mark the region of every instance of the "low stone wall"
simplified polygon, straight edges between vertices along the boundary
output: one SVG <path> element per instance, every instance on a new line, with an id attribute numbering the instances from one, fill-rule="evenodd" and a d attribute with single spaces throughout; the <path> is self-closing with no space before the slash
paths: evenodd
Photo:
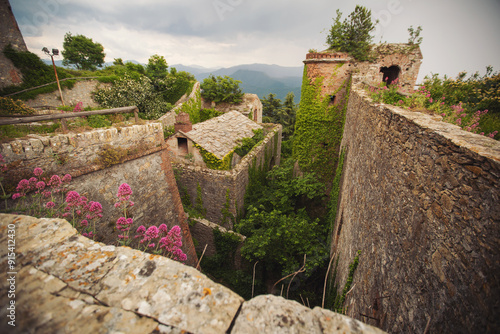
<path id="1" fill-rule="evenodd" d="M 492 333 L 500 331 L 498 312 L 500 289 L 498 274 L 500 270 L 500 204 L 500 143 L 489 138 L 463 131 L 457 126 L 442 122 L 429 115 L 407 111 L 401 108 L 372 103 L 363 90 L 353 87 L 349 102 L 342 145 L 346 151 L 336 223 L 332 238 L 332 255 L 338 260 L 337 283 L 342 289 L 348 276 L 349 266 L 360 249 L 359 265 L 355 273 L 351 291 L 346 299 L 347 314 L 394 333 L 423 333 L 428 324 L 430 332 L 443 333 L 473 332 Z"/>
<path id="2" fill-rule="evenodd" d="M 168 112 L 157 120 L 162 123 L 165 128 L 169 127 L 173 127 L 176 121 L 176 117 L 178 113 L 182 111 L 183 104 L 189 103 L 194 105 L 198 103 L 197 99 L 199 95 L 198 94 L 200 90 L 200 83 L 196 82 L 193 87 L 189 95 L 184 95 L 177 101 L 175 106 Z"/>
<path id="3" fill-rule="evenodd" d="M 52 135 L 30 135 L 23 139 L 17 139 L 0 145 L 0 152 L 8 165 L 7 179 L 17 183 L 20 179 L 31 177 L 34 168 L 39 167 L 48 173 L 64 174 L 68 173 L 74 176 L 83 174 L 89 171 L 103 169 L 99 162 L 99 153 L 105 148 L 120 148 L 129 155 L 142 155 L 161 146 L 164 141 L 163 136 L 163 126 L 159 123 L 152 122 L 141 125 L 134 125 L 101 129 L 79 133 L 72 133 Z"/>
<path id="4" fill-rule="evenodd" d="M 259 296 L 247 301 L 225 287 L 215 283 L 195 269 L 163 257 L 142 252 L 125 247 L 108 246 L 88 239 L 78 234 L 67 221 L 56 219 L 38 219 L 30 217 L 0 214 L 0 272 L 1 301 L 0 314 L 0 331 L 6 333 L 69 333 L 84 332 L 143 333 L 295 333 L 384 333 L 377 329 L 345 316 L 316 307 L 312 310 L 295 302 L 268 295 Z M 8 250 L 8 240 L 15 240 L 14 249 Z"/>
<path id="5" fill-rule="evenodd" d="M 93 100 L 92 93 L 99 86 L 111 85 L 107 83 L 101 83 L 96 80 L 77 80 L 72 89 L 63 88 L 62 92 L 65 105 L 73 106 L 82 101 L 84 108 L 89 106 L 95 108 L 100 105 Z M 62 105 L 59 90 L 48 93 L 40 94 L 34 99 L 26 101 L 25 104 L 31 107 L 51 107 L 56 108 Z M 11 97 L 15 98 L 15 95 Z"/>
<path id="6" fill-rule="evenodd" d="M 281 125 L 273 125 L 274 127 L 259 146 L 253 148 L 232 170 L 226 171 L 215 170 L 178 162 L 174 164 L 179 189 L 181 193 L 187 191 L 191 201 L 194 205 L 197 197 L 197 191 L 198 185 L 201 187 L 203 206 L 206 210 L 206 219 L 219 224 L 231 230 L 234 224 L 228 219 L 226 223 L 222 222 L 224 215 L 222 211 L 227 202 L 226 194 L 229 189 L 229 211 L 235 217 L 243 211 L 244 205 L 244 197 L 249 181 L 249 172 L 250 168 L 263 168 L 268 169 L 275 165 L 279 165 L 281 154 L 281 133 L 282 129 Z"/>
<path id="7" fill-rule="evenodd" d="M 242 269 L 241 247 L 243 246 L 246 237 L 240 234 L 224 228 L 205 219 L 200 219 L 194 218 L 190 224 L 190 229 L 191 235 L 196 246 L 196 252 L 200 254 L 204 252 L 204 256 L 210 257 L 218 253 L 213 233 L 214 229 L 218 229 L 221 233 L 230 233 L 236 235 L 240 238 L 241 242 L 237 248 L 234 257 L 233 269 Z"/>

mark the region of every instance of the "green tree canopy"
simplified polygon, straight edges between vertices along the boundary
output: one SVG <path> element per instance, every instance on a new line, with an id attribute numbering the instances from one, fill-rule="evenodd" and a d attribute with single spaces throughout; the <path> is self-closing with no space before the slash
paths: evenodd
<path id="1" fill-rule="evenodd" d="M 244 94 L 239 87 L 239 83 L 241 83 L 241 81 L 236 80 L 228 76 L 223 77 L 210 75 L 208 78 L 204 79 L 200 86 L 202 90 L 201 94 L 203 98 L 212 101 L 216 103 L 224 102 L 233 103 L 240 103 Z"/>
<path id="2" fill-rule="evenodd" d="M 164 57 L 157 54 L 154 54 L 149 58 L 148 63 L 146 67 L 146 72 L 148 76 L 149 77 L 154 80 L 155 79 L 164 78 L 166 77 L 168 73 L 167 68 L 168 70 L 168 65 Z"/>
<path id="3" fill-rule="evenodd" d="M 370 34 L 375 28 L 375 24 L 378 22 L 372 22 L 371 17 L 371 11 L 365 7 L 357 5 L 352 13 L 341 23 L 342 13 L 338 10 L 336 11 L 337 15 L 331 28 L 326 41 L 330 49 L 333 49 L 337 51 L 350 53 L 355 58 L 362 61 L 369 59 L 370 44 L 373 38 Z"/>
<path id="4" fill-rule="evenodd" d="M 99 43 L 95 42 L 90 38 L 80 35 L 73 36 L 69 31 L 64 38 L 62 56 L 63 54 L 63 65 L 75 65 L 77 69 L 84 70 L 96 70 L 97 67 L 101 67 L 104 62 L 105 55 L 103 46 Z"/>
<path id="5" fill-rule="evenodd" d="M 276 98 L 276 94 L 272 93 L 268 95 L 261 99 L 261 100 L 263 107 L 263 121 L 266 122 L 270 123 L 274 123 L 276 122 L 277 114 L 278 111 L 281 107 L 281 100 Z"/>
<path id="6" fill-rule="evenodd" d="M 296 270 L 303 264 L 304 254 L 307 254 L 306 269 L 310 275 L 311 269 L 322 264 L 327 256 L 325 234 L 325 228 L 318 219 L 311 219 L 305 209 L 304 204 L 307 200 L 312 201 L 320 201 L 324 195 L 324 185 L 311 173 L 294 177 L 294 159 L 287 159 L 281 166 L 273 168 L 267 175 L 266 181 L 245 195 L 245 203 L 249 203 L 246 216 L 237 225 L 237 231 L 248 237 L 242 249 L 242 255 L 251 261 L 259 260 L 271 265 L 278 266 L 282 271 L 283 276 Z"/>

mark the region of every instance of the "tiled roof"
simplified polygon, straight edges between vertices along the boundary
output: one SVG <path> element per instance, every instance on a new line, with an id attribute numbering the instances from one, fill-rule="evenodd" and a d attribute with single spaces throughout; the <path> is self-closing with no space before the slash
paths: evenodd
<path id="1" fill-rule="evenodd" d="M 209 152 L 213 153 L 217 158 L 221 159 L 224 157 L 239 144 L 239 140 L 246 137 L 253 137 L 254 133 L 253 130 L 262 129 L 262 126 L 236 111 L 231 111 L 222 115 L 194 125 L 192 130 L 184 134 L 194 142 L 202 147 Z"/>

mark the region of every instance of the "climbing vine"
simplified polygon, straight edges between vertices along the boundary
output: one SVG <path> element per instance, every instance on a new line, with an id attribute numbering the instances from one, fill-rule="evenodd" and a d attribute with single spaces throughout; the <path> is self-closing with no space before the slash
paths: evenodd
<path id="1" fill-rule="evenodd" d="M 234 222 L 235 216 L 231 213 L 230 208 L 230 199 L 231 201 L 230 194 L 230 188 L 226 189 L 226 196 L 225 194 L 226 201 L 221 211 L 222 215 L 222 221 L 221 219 L 222 226 L 227 226 L 232 227 L 233 224 L 234 226 L 235 220 Z"/>
<path id="2" fill-rule="evenodd" d="M 201 187 L 198 181 L 197 186 L 197 195 L 195 205 L 193 209 L 197 214 L 198 212 L 201 217 L 206 217 L 206 211 L 207 211 L 203 204 L 202 193 Z"/>
<path id="3" fill-rule="evenodd" d="M 345 314 L 345 310 L 344 305 L 347 294 L 349 291 L 351 287 L 353 281 L 353 277 L 359 263 L 359 257 L 361 253 L 361 250 L 358 250 L 356 255 L 352 262 L 349 266 L 349 271 L 348 276 L 341 295 L 337 295 L 334 302 L 333 309 L 335 312 Z"/>
<path id="4" fill-rule="evenodd" d="M 201 108 L 201 94 L 199 90 L 195 93 L 195 98 L 191 99 L 183 104 L 181 108 L 178 109 L 179 113 L 182 112 L 188 113 L 190 118 L 191 123 L 194 124 L 199 123 L 201 120 L 200 112 Z"/>
<path id="5" fill-rule="evenodd" d="M 332 167 L 337 163 L 338 150 L 342 137 L 346 109 L 349 96 L 350 79 L 346 79 L 343 83 L 332 95 L 336 95 L 341 89 L 346 89 L 346 93 L 342 101 L 337 104 L 330 104 L 330 96 L 321 97 L 321 89 L 324 79 L 323 77 L 318 77 L 311 82 L 307 74 L 307 67 L 304 68 L 300 107 L 297 116 L 294 135 L 293 156 L 297 159 L 302 170 L 309 172 L 314 172 L 321 177 L 323 181 L 328 183 L 332 181 L 334 170 Z"/>
<path id="6" fill-rule="evenodd" d="M 330 194 L 330 200 L 328 206 L 328 214 L 327 219 L 329 223 L 329 230 L 328 235 L 332 236 L 335 221 L 337 213 L 337 209 L 340 191 L 340 182 L 342 174 L 346 151 L 344 148 L 341 152 L 332 184 L 332 188 Z M 330 243 L 332 238 L 329 238 Z"/>
<path id="7" fill-rule="evenodd" d="M 229 152 L 226 156 L 221 159 L 217 158 L 214 154 L 206 150 L 198 144 L 195 143 L 194 145 L 200 152 L 205 163 L 208 168 L 218 170 L 231 170 L 231 164 L 234 151 Z"/>

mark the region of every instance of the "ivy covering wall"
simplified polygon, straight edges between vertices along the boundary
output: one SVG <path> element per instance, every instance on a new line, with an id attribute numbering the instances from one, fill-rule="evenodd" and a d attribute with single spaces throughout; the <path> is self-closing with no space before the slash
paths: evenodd
<path id="1" fill-rule="evenodd" d="M 194 124 L 199 123 L 201 120 L 200 114 L 201 106 L 201 94 L 199 90 L 197 90 L 195 94 L 195 98 L 191 99 L 183 104 L 181 108 L 178 111 L 178 113 L 183 112 L 188 113 L 190 118 L 191 123 Z"/>
<path id="2" fill-rule="evenodd" d="M 298 160 L 301 171 L 314 172 L 325 182 L 329 185 L 333 178 L 336 164 L 338 159 L 338 151 L 342 137 L 346 109 L 349 96 L 350 78 L 346 79 L 333 95 L 336 95 L 340 90 L 345 89 L 346 91 L 339 103 L 333 104 L 330 100 L 330 96 L 321 96 L 321 87 L 325 85 L 323 77 L 317 77 L 311 81 L 307 72 L 307 66 L 305 66 L 303 77 L 300 106 L 297 115 L 294 134 L 295 138 L 293 148 L 293 157 Z"/>

